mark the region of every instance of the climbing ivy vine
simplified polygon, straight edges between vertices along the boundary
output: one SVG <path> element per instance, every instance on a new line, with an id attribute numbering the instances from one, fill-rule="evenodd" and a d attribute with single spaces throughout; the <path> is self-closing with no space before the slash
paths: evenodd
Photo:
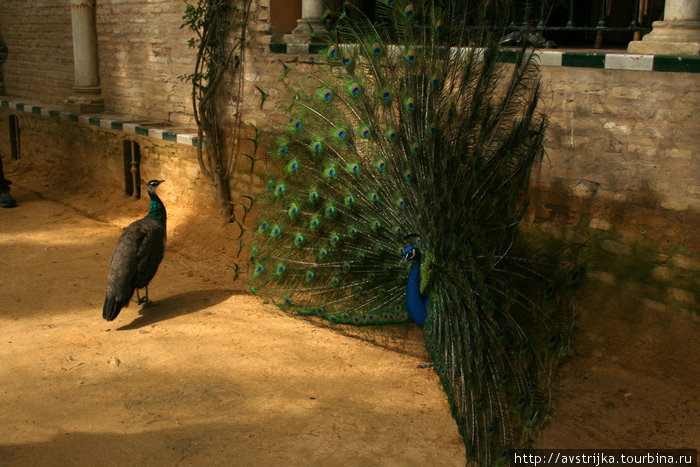
<path id="1" fill-rule="evenodd" d="M 194 117 L 198 128 L 197 149 L 200 169 L 215 189 L 222 214 L 228 221 L 235 222 L 243 229 L 242 223 L 236 217 L 235 203 L 232 199 L 230 184 L 236 164 L 236 148 L 240 119 L 239 111 L 243 86 L 243 51 L 246 41 L 246 31 L 252 0 L 197 0 L 187 5 L 181 28 L 187 28 L 195 34 L 187 43 L 196 53 L 194 71 L 179 78 L 192 83 L 192 98 Z M 234 104 L 233 123 L 230 119 L 230 109 L 227 104 L 229 95 L 225 94 L 222 86 L 225 82 L 234 84 L 230 100 Z"/>

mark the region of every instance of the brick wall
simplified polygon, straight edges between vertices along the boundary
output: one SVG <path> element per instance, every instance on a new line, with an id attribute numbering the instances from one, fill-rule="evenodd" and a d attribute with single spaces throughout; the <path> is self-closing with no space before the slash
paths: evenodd
<path id="1" fill-rule="evenodd" d="M 190 92 L 190 85 L 177 78 L 192 72 L 194 65 L 194 50 L 187 47 L 187 40 L 193 35 L 188 29 L 180 29 L 186 3 L 181 0 L 165 0 L 155 1 L 132 0 L 118 1 L 97 1 L 96 14 L 99 57 L 99 69 L 106 110 L 152 121 L 168 122 L 183 126 L 193 126 Z"/>
<path id="2" fill-rule="evenodd" d="M 20 0 L 1 0 L 0 5 L 0 31 L 9 49 L 9 56 L 3 67 L 6 90 L 8 94 L 30 98 L 51 104 L 64 101 L 70 96 L 73 82 L 73 57 L 71 23 L 69 0 L 36 0 L 31 2 Z"/>

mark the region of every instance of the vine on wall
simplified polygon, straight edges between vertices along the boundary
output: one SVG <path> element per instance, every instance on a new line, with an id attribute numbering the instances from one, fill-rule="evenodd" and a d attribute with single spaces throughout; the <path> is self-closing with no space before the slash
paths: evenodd
<path id="1" fill-rule="evenodd" d="M 243 235 L 243 222 L 250 206 L 232 199 L 230 184 L 237 162 L 236 149 L 240 119 L 239 111 L 243 86 L 243 51 L 246 40 L 246 31 L 252 0 L 197 0 L 187 6 L 181 27 L 190 29 L 196 35 L 188 41 L 188 45 L 196 50 L 196 59 L 193 73 L 180 77 L 192 83 L 192 97 L 194 116 L 198 129 L 197 147 L 200 170 L 214 187 L 222 216 L 228 221 L 238 224 Z M 228 114 L 222 84 L 228 71 L 233 73 L 234 90 L 231 99 L 235 105 L 232 125 Z M 236 204 L 244 207 L 244 217 L 239 220 L 236 216 Z"/>

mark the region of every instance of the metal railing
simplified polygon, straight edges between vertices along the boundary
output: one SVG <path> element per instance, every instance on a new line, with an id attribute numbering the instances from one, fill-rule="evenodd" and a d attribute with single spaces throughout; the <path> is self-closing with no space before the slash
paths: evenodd
<path id="1" fill-rule="evenodd" d="M 572 44 L 583 45 L 592 43 L 597 49 L 602 46 L 606 32 L 618 39 L 612 41 L 621 44 L 640 39 L 642 34 L 651 30 L 651 24 L 652 16 L 659 16 L 663 10 L 663 0 L 522 0 L 512 19 L 509 30 L 514 31 L 530 30 L 548 39 L 555 39 L 556 45 L 550 40 L 545 47 L 565 46 Z M 357 7 L 372 20 L 376 19 L 375 0 L 357 0 Z M 656 15 L 649 13 L 656 9 Z"/>

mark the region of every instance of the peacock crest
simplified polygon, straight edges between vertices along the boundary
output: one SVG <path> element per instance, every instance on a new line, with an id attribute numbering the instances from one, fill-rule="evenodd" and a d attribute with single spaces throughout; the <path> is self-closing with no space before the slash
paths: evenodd
<path id="1" fill-rule="evenodd" d="M 259 213 L 252 249 L 250 288 L 290 312 L 354 326 L 415 321 L 423 326 L 426 344 L 467 448 L 468 461 L 487 466 L 504 460 L 509 450 L 529 444 L 534 429 L 547 417 L 550 400 L 550 390 L 559 361 L 568 352 L 574 313 L 567 294 L 575 279 L 556 252 L 519 234 L 518 225 L 523 216 L 531 168 L 541 157 L 546 117 L 536 110 L 540 91 L 535 54 L 521 49 L 514 64 L 499 61 L 498 34 L 483 26 L 501 17 L 490 7 L 476 9 L 476 16 L 458 1 L 378 1 L 378 21 L 368 22 L 351 6 L 344 7 L 316 74 L 290 86 L 289 123 L 272 133 L 266 187 L 256 200 Z"/>

